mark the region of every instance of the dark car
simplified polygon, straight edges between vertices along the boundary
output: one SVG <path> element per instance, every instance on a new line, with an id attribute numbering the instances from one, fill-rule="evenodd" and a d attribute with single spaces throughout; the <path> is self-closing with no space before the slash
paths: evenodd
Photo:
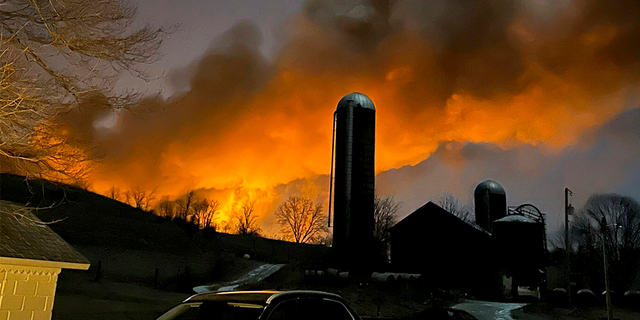
<path id="1" fill-rule="evenodd" d="M 456 309 L 450 308 L 431 308 L 414 314 L 411 319 L 418 320 L 478 320 L 477 318 L 467 312 L 463 310 Z"/>
<path id="2" fill-rule="evenodd" d="M 162 314 L 157 320 L 229 320 L 233 319 L 250 320 L 258 319 L 281 320 L 296 320 L 300 319 L 317 320 L 361 320 L 359 316 L 351 309 L 346 301 L 336 294 L 316 291 L 288 291 L 284 292 L 272 291 L 244 291 L 242 292 L 207 293 L 194 295 L 175 307 Z"/>

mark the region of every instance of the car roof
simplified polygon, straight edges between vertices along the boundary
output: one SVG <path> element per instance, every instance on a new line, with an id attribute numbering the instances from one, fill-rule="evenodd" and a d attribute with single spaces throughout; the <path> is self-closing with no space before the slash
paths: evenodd
<path id="1" fill-rule="evenodd" d="M 236 291 L 232 292 L 210 292 L 193 295 L 185 300 L 184 302 L 192 302 L 215 301 L 225 302 L 244 303 L 254 304 L 263 306 L 267 306 L 267 300 L 273 296 L 280 293 L 279 291 Z"/>
<path id="2" fill-rule="evenodd" d="M 197 294 L 188 298 L 183 302 L 194 302 L 215 301 L 237 303 L 243 303 L 264 306 L 277 301 L 293 297 L 304 298 L 330 298 L 342 301 L 344 300 L 338 295 L 321 291 L 303 290 L 292 290 L 290 291 L 245 291 L 223 292 L 213 292 Z"/>

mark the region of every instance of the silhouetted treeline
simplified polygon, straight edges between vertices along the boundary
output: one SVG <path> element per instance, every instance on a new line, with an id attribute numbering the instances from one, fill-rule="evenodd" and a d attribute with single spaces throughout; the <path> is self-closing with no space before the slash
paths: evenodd
<path id="1" fill-rule="evenodd" d="M 604 268 L 603 247 L 605 251 L 608 264 L 611 290 L 616 292 L 623 293 L 630 289 L 639 279 L 640 265 L 640 204 L 632 198 L 615 194 L 597 194 L 591 196 L 582 209 L 578 211 L 572 219 L 570 226 L 571 262 L 572 282 L 576 283 L 577 289 L 588 288 L 601 293 L 604 289 Z M 564 248 L 560 248 L 551 253 L 552 264 L 563 265 L 565 261 Z"/>

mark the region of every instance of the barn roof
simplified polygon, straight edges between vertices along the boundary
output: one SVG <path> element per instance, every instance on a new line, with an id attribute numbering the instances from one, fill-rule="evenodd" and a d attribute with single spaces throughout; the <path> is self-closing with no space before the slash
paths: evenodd
<path id="1" fill-rule="evenodd" d="M 477 225 L 473 223 L 465 221 L 432 202 L 430 201 L 418 209 L 417 209 L 402 220 L 394 225 L 391 229 L 393 231 L 414 229 L 434 222 L 447 224 L 456 226 L 464 230 L 489 236 L 492 234 Z"/>
<path id="2" fill-rule="evenodd" d="M 35 265 L 44 267 L 78 269 L 88 269 L 90 262 L 39 219 L 28 209 L 23 206 L 0 200 L 0 263 L 7 264 L 22 264 Z"/>

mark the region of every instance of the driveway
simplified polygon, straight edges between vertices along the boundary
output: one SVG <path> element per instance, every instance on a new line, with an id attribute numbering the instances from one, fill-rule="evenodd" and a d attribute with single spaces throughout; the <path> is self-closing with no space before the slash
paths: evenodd
<path id="1" fill-rule="evenodd" d="M 222 292 L 223 291 L 233 291 L 239 286 L 245 284 L 257 283 L 265 278 L 278 271 L 284 264 L 263 264 L 250 271 L 239 278 L 233 281 L 221 284 L 214 284 L 198 286 L 193 288 L 194 292 L 199 293 L 209 292 L 214 291 Z"/>
<path id="2" fill-rule="evenodd" d="M 469 300 L 455 305 L 452 307 L 469 312 L 480 320 L 512 320 L 511 311 L 525 306 L 525 304 L 519 303 L 508 303 L 492 302 L 482 301 Z"/>

